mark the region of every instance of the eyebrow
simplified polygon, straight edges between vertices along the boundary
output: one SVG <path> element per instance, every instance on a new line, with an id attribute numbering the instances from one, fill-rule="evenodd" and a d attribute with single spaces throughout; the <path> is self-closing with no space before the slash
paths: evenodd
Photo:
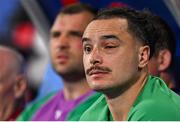
<path id="1" fill-rule="evenodd" d="M 113 39 L 120 40 L 117 36 L 113 35 L 105 35 L 101 36 L 100 40 L 101 38 L 101 40 L 108 39 Z"/>
<path id="2" fill-rule="evenodd" d="M 60 32 L 58 31 L 50 31 L 50 34 L 51 36 L 56 34 L 60 34 Z"/>
<path id="3" fill-rule="evenodd" d="M 81 37 L 83 36 L 83 32 L 77 31 L 69 31 L 69 34 L 76 36 Z"/>
<path id="4" fill-rule="evenodd" d="M 79 36 L 77 37 L 82 37 L 83 36 L 83 32 L 79 31 L 70 31 L 68 32 L 70 35 Z M 51 30 L 50 33 L 50 35 L 59 34 L 61 34 L 61 32 L 57 30 Z"/>
<path id="5" fill-rule="evenodd" d="M 90 41 L 90 39 L 85 37 L 82 38 L 82 43 Z"/>
<path id="6" fill-rule="evenodd" d="M 104 35 L 100 37 L 100 40 L 111 39 L 120 40 L 117 36 L 113 35 Z M 82 38 L 82 43 L 86 42 L 91 41 L 89 38 L 85 37 Z"/>

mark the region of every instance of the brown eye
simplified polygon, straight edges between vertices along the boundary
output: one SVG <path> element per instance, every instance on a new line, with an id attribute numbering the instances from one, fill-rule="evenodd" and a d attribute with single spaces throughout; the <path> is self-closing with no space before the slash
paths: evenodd
<path id="1" fill-rule="evenodd" d="M 87 54 L 89 54 L 92 50 L 91 46 L 84 46 L 84 52 Z"/>

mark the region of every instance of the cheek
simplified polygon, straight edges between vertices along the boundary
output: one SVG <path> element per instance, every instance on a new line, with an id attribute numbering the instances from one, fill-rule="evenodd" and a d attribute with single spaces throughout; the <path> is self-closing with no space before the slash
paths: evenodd
<path id="1" fill-rule="evenodd" d="M 0 97 L 2 95 L 3 91 L 3 87 L 0 83 Z"/>
<path id="2" fill-rule="evenodd" d="M 55 52 L 57 49 L 54 43 L 52 42 L 50 42 L 49 45 L 50 54 L 51 58 L 53 58 L 55 54 Z"/>
<path id="3" fill-rule="evenodd" d="M 118 56 L 109 58 L 109 64 L 111 64 L 113 69 L 111 70 L 114 70 L 115 75 L 122 74 L 128 74 L 128 73 L 138 69 L 138 57 L 137 55 L 124 53 L 123 55 L 119 54 Z M 114 59 L 115 60 L 110 60 L 110 59 Z"/>
<path id="4" fill-rule="evenodd" d="M 72 44 L 73 50 L 77 50 L 75 51 L 80 50 L 83 54 L 82 50 L 83 52 L 82 47 L 83 49 L 83 45 L 81 41 L 82 40 L 77 40 L 73 43 Z"/>
<path id="5" fill-rule="evenodd" d="M 75 40 L 74 42 L 70 43 L 71 48 L 71 52 L 77 53 L 78 54 L 82 56 L 83 54 L 83 49 L 82 51 L 83 46 L 81 40 Z"/>
<path id="6" fill-rule="evenodd" d="M 82 43 L 77 43 L 73 45 L 72 44 L 71 53 L 72 53 L 78 57 L 79 59 L 80 57 L 79 61 L 81 59 L 82 61 L 83 56 Z"/>
<path id="7" fill-rule="evenodd" d="M 5 97 L 6 96 L 12 93 L 13 89 L 13 86 L 10 84 L 0 84 L 0 95 Z"/>
<path id="8" fill-rule="evenodd" d="M 49 49 L 52 56 L 53 53 L 53 49 L 54 47 L 52 42 L 49 43 Z"/>
<path id="9" fill-rule="evenodd" d="M 77 42 L 77 48 L 82 49 L 83 45 L 80 39 L 78 44 Z"/>

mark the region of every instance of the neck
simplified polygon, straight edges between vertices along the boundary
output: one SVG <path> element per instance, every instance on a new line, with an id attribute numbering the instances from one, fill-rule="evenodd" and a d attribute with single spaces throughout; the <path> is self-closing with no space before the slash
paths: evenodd
<path id="1" fill-rule="evenodd" d="M 85 79 L 84 77 L 83 79 L 82 79 L 79 81 L 73 81 L 75 82 L 71 81 L 71 82 L 64 81 L 64 90 L 63 88 L 65 99 L 69 100 L 73 100 L 78 98 L 83 95 L 89 91 L 90 91 L 90 89 L 88 85 L 86 80 Z"/>
<path id="2" fill-rule="evenodd" d="M 172 89 L 173 88 L 175 87 L 174 80 L 173 76 L 169 73 L 167 72 L 162 72 L 161 71 L 160 76 L 167 85 L 168 87 Z"/>
<path id="3" fill-rule="evenodd" d="M 112 114 L 114 120 L 117 121 L 126 121 L 128 114 L 131 108 L 131 107 L 135 101 L 140 91 L 143 87 L 147 80 L 148 75 L 149 74 L 145 73 L 144 74 L 140 76 L 136 82 L 128 89 L 124 92 L 118 96 L 114 98 L 111 98 L 106 96 L 107 102 L 110 110 Z"/>

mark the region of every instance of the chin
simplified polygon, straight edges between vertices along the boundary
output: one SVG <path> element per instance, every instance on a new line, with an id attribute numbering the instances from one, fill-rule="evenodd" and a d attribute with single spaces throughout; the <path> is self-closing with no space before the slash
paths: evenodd
<path id="1" fill-rule="evenodd" d="M 90 88 L 98 92 L 101 92 L 105 90 L 107 88 L 103 85 L 105 84 L 95 82 L 92 82 L 88 84 L 90 85 L 88 86 L 92 87 Z"/>

